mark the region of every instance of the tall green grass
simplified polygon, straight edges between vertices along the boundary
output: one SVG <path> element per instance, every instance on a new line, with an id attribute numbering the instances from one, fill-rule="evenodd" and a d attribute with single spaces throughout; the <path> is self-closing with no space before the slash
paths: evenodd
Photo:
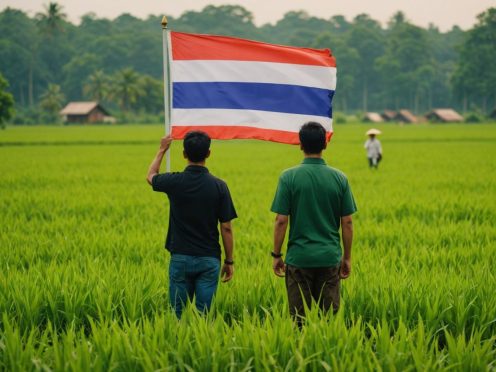
<path id="1" fill-rule="evenodd" d="M 335 316 L 320 317 L 314 310 L 300 333 L 289 320 L 284 283 L 271 273 L 272 225 L 274 217 L 269 209 L 280 171 L 302 161 L 298 147 L 254 141 L 213 141 L 209 170 L 228 182 L 240 218 L 235 221 L 235 276 L 232 282 L 221 285 L 210 315 L 204 319 L 189 308 L 179 322 L 167 306 L 167 253 L 163 247 L 168 215 L 168 199 L 151 191 L 144 178 L 163 130 L 160 126 L 8 128 L 0 134 L 0 369 L 11 370 L 220 370 L 494 370 L 496 366 L 496 275 L 496 127 L 488 125 L 464 125 L 403 127 L 383 125 L 384 161 L 377 172 L 368 169 L 363 148 L 365 125 L 339 125 L 325 156 L 327 162 L 348 174 L 359 210 L 355 218 L 352 277 L 342 283 L 342 310 Z M 172 169 L 180 170 L 185 166 L 180 142 L 172 144 Z"/>

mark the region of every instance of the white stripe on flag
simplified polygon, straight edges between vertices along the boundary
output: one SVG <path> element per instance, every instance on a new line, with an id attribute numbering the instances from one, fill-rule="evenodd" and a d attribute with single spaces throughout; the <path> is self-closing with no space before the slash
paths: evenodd
<path id="1" fill-rule="evenodd" d="M 239 82 L 283 84 L 304 86 L 335 90 L 336 84 L 336 68 L 332 67 L 313 66 L 281 63 L 244 61 L 208 60 L 181 60 L 179 61 L 174 61 L 172 73 L 173 82 Z"/>
<path id="2" fill-rule="evenodd" d="M 332 118 L 326 118 L 319 116 L 314 116 L 294 114 L 281 113 L 265 111 L 249 110 L 206 109 L 172 109 L 172 126 L 248 126 L 257 128 L 279 130 L 293 132 L 298 132 L 301 126 L 308 121 L 314 121 L 322 124 L 327 131 L 332 130 Z"/>

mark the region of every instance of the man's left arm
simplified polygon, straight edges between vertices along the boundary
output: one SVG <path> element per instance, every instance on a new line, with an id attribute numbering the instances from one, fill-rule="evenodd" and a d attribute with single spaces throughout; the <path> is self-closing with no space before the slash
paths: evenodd
<path id="1" fill-rule="evenodd" d="M 273 250 L 272 254 L 273 258 L 272 268 L 275 275 L 283 278 L 285 274 L 285 264 L 281 252 L 286 233 L 289 220 L 291 202 L 289 189 L 284 179 L 284 175 L 281 175 L 271 208 L 272 212 L 276 213 L 276 217 L 274 225 L 274 231 Z"/>
<path id="2" fill-rule="evenodd" d="M 273 253 L 275 257 L 273 259 L 273 268 L 274 274 L 280 277 L 284 277 L 285 269 L 285 264 L 281 253 L 282 247 L 286 233 L 289 219 L 288 215 L 277 214 L 276 217 L 274 227 L 274 244 Z"/>
<path id="3" fill-rule="evenodd" d="M 159 173 L 160 166 L 163 159 L 164 155 L 169 148 L 172 141 L 171 135 L 167 135 L 161 139 L 160 143 L 160 147 L 156 155 L 149 168 L 147 176 L 147 181 L 151 186 L 152 184 L 153 177 Z"/>

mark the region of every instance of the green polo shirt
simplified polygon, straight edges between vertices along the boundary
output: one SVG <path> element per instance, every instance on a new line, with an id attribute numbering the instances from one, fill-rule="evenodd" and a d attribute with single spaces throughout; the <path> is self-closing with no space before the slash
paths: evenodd
<path id="1" fill-rule="evenodd" d="M 305 158 L 301 165 L 286 170 L 281 174 L 272 206 L 271 211 L 278 214 L 290 216 L 290 227 L 287 256 L 285 262 L 290 265 L 302 268 L 337 266 L 341 262 L 340 225 L 341 217 L 350 215 L 357 211 L 356 205 L 346 176 L 340 171 L 326 165 L 325 161 L 320 158 Z"/>

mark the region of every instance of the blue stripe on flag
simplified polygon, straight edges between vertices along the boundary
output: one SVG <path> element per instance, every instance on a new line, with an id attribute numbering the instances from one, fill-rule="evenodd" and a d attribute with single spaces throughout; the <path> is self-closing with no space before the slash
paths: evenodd
<path id="1" fill-rule="evenodd" d="M 173 84 L 173 108 L 184 109 L 245 109 L 319 116 L 326 117 L 332 117 L 331 101 L 334 94 L 333 90 L 284 84 L 260 83 L 216 82 L 178 82 Z"/>

